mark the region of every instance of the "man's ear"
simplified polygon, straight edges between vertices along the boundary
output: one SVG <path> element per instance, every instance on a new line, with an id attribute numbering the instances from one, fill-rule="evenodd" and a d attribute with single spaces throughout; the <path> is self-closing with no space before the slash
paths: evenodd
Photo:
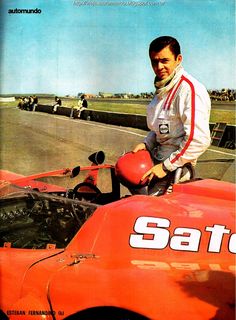
<path id="1" fill-rule="evenodd" d="M 179 65 L 182 61 L 183 59 L 183 58 L 181 54 L 180 53 L 177 57 L 177 59 L 176 59 Z"/>

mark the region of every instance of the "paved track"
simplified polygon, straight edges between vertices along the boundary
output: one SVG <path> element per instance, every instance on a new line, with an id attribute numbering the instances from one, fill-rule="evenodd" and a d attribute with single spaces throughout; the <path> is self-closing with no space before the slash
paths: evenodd
<path id="1" fill-rule="evenodd" d="M 1 141 L 1 150 L 0 167 L 3 169 L 26 175 L 35 173 L 68 167 L 72 167 L 76 165 L 88 165 L 87 157 L 91 153 L 98 150 L 103 150 L 106 154 L 106 162 L 111 163 L 115 163 L 117 157 L 125 151 L 131 150 L 136 144 L 142 140 L 146 133 L 142 130 L 118 127 L 92 122 L 71 119 L 66 117 L 37 112 L 29 112 L 10 107 L 0 108 L 1 125 L 0 123 Z M 204 178 L 214 178 L 234 182 L 234 167 L 235 153 L 231 150 L 211 147 L 200 159 L 197 168 L 197 176 Z"/>

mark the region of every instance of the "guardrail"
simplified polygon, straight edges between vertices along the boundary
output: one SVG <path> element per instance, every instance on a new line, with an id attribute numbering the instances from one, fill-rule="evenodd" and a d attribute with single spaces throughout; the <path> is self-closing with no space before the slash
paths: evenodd
<path id="1" fill-rule="evenodd" d="M 125 113 L 116 113 L 112 112 L 100 111 L 89 109 L 87 109 L 81 112 L 80 119 L 84 120 L 91 121 L 99 122 L 114 125 L 136 128 L 148 131 L 149 130 L 146 123 L 146 115 L 140 115 Z M 232 125 L 227 125 L 219 146 L 220 147 L 231 149 L 235 149 L 236 126 Z M 76 109 L 71 108 L 67 107 L 58 107 L 55 114 L 69 117 L 78 118 L 76 115 Z M 51 114 L 53 113 L 53 106 L 46 105 L 42 105 L 38 104 L 35 111 L 44 112 Z M 215 124 L 210 122 L 210 128 L 211 133 Z"/>

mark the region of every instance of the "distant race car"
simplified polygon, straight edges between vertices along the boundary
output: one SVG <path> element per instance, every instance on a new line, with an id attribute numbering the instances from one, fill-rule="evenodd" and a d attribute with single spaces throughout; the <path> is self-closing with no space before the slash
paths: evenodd
<path id="1" fill-rule="evenodd" d="M 121 187 L 113 165 L 103 164 L 105 155 L 101 151 L 88 157 L 92 162 L 91 166 L 65 169 L 32 175 L 26 177 L 7 171 L 1 170 L 0 206 L 0 319 L 21 320 L 39 319 L 44 320 L 66 319 L 97 320 L 177 320 L 231 320 L 235 319 L 235 261 L 236 245 L 235 222 L 235 184 L 208 179 L 173 185 L 173 192 L 159 196 L 137 195 L 121 195 Z"/>

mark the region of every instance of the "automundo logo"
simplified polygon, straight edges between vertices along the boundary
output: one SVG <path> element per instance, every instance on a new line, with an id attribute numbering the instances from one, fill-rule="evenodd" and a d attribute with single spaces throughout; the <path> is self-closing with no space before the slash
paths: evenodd
<path id="1" fill-rule="evenodd" d="M 41 14 L 42 10 L 37 8 L 33 9 L 20 9 L 16 8 L 14 9 L 9 9 L 8 12 L 10 14 Z"/>

